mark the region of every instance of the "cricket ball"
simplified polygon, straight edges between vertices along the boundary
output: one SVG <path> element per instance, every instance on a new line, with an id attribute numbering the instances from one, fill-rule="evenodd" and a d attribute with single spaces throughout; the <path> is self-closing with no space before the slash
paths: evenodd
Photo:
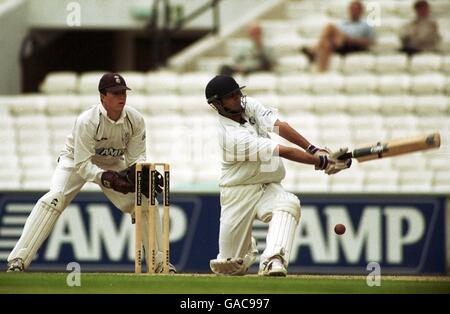
<path id="1" fill-rule="evenodd" d="M 336 224 L 334 230 L 336 234 L 341 235 L 345 233 L 346 229 L 346 227 L 342 224 Z"/>

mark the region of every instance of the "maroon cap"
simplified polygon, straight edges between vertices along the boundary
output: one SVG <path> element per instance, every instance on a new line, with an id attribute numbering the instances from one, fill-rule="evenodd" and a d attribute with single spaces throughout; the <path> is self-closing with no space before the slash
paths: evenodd
<path id="1" fill-rule="evenodd" d="M 99 82 L 98 90 L 100 91 L 104 90 L 107 92 L 116 92 L 126 90 L 130 90 L 132 89 L 128 88 L 124 79 L 120 74 L 116 73 L 107 73 L 102 76 L 102 77 Z"/>

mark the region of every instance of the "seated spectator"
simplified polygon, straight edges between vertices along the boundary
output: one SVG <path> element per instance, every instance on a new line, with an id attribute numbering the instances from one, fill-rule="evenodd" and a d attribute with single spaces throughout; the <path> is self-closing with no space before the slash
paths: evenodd
<path id="1" fill-rule="evenodd" d="M 414 7 L 416 14 L 416 18 L 412 21 L 403 26 L 400 32 L 400 36 L 402 43 L 402 51 L 410 55 L 418 52 L 429 51 L 436 51 L 441 38 L 439 32 L 437 23 L 429 17 L 430 13 L 430 8 L 427 1 L 420 0 L 415 2 Z"/>
<path id="2" fill-rule="evenodd" d="M 303 48 L 302 51 L 307 55 L 311 62 L 316 61 L 319 72 L 325 72 L 328 68 L 329 59 L 331 54 L 335 52 L 342 54 L 368 50 L 375 40 L 375 34 L 373 28 L 360 18 L 364 10 L 363 6 L 360 1 L 352 1 L 349 7 L 350 20 L 343 21 L 339 26 L 332 24 L 327 25 L 323 30 L 317 47 L 311 48 Z"/>
<path id="3" fill-rule="evenodd" d="M 256 23 L 252 23 L 248 28 L 248 35 L 251 40 L 251 45 L 240 50 L 234 59 L 234 64 L 221 66 L 220 74 L 230 76 L 236 73 L 245 74 L 260 71 L 269 71 L 274 67 L 274 62 L 271 51 L 266 47 L 264 45 L 262 37 L 262 28 Z"/>

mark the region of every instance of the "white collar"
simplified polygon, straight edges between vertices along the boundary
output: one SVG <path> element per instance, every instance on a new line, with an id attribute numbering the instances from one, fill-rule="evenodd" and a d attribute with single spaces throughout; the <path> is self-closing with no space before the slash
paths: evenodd
<path id="1" fill-rule="evenodd" d="M 122 111 L 120 116 L 118 120 L 116 121 L 113 120 L 108 117 L 107 112 L 102 103 L 101 102 L 98 106 L 101 114 L 110 122 L 113 124 L 123 124 L 126 116 L 126 111 L 124 106 L 124 109 Z"/>
<path id="2" fill-rule="evenodd" d="M 231 119 L 219 114 L 219 120 L 226 126 L 238 127 L 244 125 L 240 123 L 232 119 Z M 247 123 L 247 121 L 245 113 L 244 114 L 244 119 L 245 119 Z"/>

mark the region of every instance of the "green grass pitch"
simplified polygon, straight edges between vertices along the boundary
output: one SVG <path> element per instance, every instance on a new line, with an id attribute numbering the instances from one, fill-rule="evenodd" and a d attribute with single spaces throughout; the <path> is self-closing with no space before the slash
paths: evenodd
<path id="1" fill-rule="evenodd" d="M 342 294 L 363 293 L 373 294 L 410 293 L 450 293 L 450 276 L 427 277 L 423 276 L 381 276 L 381 287 L 368 287 L 364 276 L 325 276 L 303 275 L 290 275 L 284 278 L 268 277 L 261 277 L 254 275 L 250 275 L 239 277 L 232 277 L 198 274 L 154 275 L 138 275 L 122 273 L 81 273 L 81 286 L 69 287 L 66 282 L 69 273 L 0 273 L 0 294 L 17 293 L 85 293 L 89 294 L 102 293 L 115 293 L 188 294 L 269 294 L 338 293 Z"/>

